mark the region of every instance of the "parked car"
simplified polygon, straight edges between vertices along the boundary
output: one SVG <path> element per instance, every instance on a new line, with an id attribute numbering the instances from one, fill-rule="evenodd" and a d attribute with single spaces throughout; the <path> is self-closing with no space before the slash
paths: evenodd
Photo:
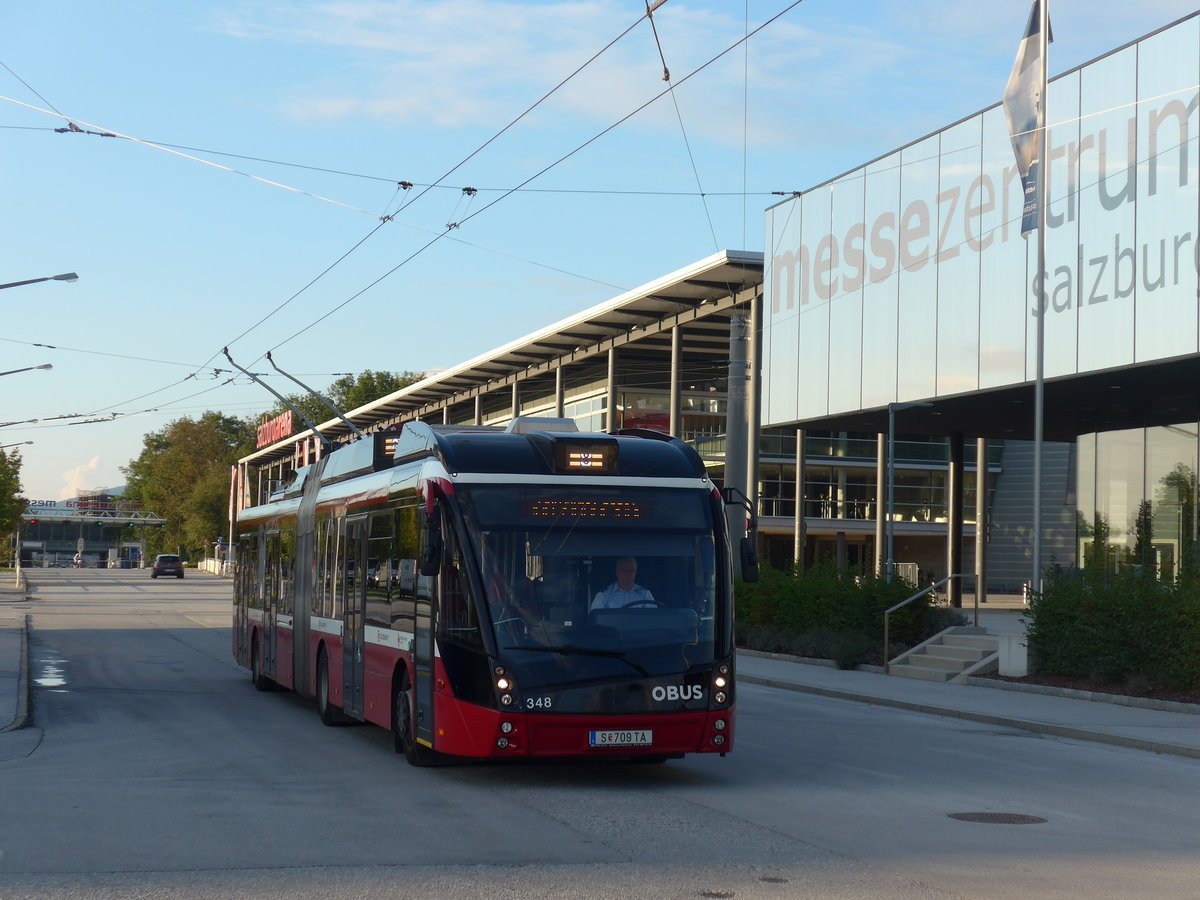
<path id="1" fill-rule="evenodd" d="M 155 557 L 151 569 L 151 578 L 156 578 L 160 575 L 173 575 L 178 578 L 184 578 L 184 567 L 179 555 L 161 554 Z"/>

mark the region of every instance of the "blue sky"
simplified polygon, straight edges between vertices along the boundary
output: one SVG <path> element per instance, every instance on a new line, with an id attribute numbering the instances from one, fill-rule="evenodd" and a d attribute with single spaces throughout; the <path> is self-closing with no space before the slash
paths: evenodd
<path id="1" fill-rule="evenodd" d="M 124 482 L 118 468 L 139 454 L 145 433 L 211 408 L 246 417 L 272 406 L 262 388 L 222 373 L 226 343 L 239 364 L 265 372 L 263 352 L 316 387 L 363 368 L 425 371 L 453 365 L 724 248 L 762 250 L 763 209 L 780 199 L 771 192 L 806 189 L 999 100 L 1030 8 L 1026 0 L 984 4 L 929 0 L 805 0 L 695 75 L 690 74 L 789 6 L 790 0 L 670 0 L 655 13 L 658 38 L 676 90 L 653 104 L 597 138 L 664 90 L 663 59 L 644 20 L 550 98 L 450 174 L 453 168 L 643 16 L 644 0 L 478 0 L 147 2 L 5 4 L 0 20 L 0 197 L 4 204 L 0 283 L 75 271 L 79 282 L 38 284 L 0 291 L 0 372 L 50 362 L 55 368 L 4 376 L 0 423 L 81 414 L 100 423 L 68 419 L 0 427 L 0 445 L 26 440 L 23 480 L 29 498 L 56 499 Z M 1192 12 L 1192 3 L 1055 0 L 1050 68 L 1053 76 Z M 67 122 L 124 137 L 54 133 Z M 520 192 L 503 194 L 567 156 Z"/>

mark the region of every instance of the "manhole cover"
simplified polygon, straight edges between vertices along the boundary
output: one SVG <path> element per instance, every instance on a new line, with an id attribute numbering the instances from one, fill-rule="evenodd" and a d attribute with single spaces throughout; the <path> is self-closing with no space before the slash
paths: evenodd
<path id="1" fill-rule="evenodd" d="M 1036 816 L 1012 813 L 983 812 L 949 813 L 950 818 L 961 821 L 986 824 L 993 824 L 1016 825 L 1045 823 L 1047 819 Z"/>

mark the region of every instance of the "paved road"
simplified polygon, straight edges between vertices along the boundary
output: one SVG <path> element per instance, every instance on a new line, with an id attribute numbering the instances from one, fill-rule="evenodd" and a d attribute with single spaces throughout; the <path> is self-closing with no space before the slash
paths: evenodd
<path id="1" fill-rule="evenodd" d="M 228 582 L 202 576 L 151 582 L 143 573 L 64 570 L 40 581 L 31 607 L 35 699 L 32 727 L 0 735 L 0 897 L 24 897 L 672 897 L 1192 897 L 1200 880 L 1197 847 L 1200 836 L 1200 762 L 752 685 L 741 688 L 737 751 L 726 758 L 696 758 L 659 765 L 470 765 L 418 771 L 392 753 L 388 734 L 371 727 L 323 728 L 312 706 L 287 693 L 257 694 L 230 656 Z M 1040 824 L 996 825 L 955 820 L 954 813 L 1022 814 L 1046 820 Z"/>

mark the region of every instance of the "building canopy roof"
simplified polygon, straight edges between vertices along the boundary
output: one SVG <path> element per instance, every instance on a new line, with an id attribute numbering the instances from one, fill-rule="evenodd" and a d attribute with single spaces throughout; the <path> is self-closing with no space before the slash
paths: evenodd
<path id="1" fill-rule="evenodd" d="M 421 415 L 450 402 L 459 402 L 606 351 L 611 347 L 636 341 L 641 349 L 670 351 L 670 327 L 685 323 L 683 352 L 727 355 L 730 308 L 762 290 L 763 256 L 761 252 L 724 250 L 663 277 L 428 377 L 392 394 L 345 414 L 364 432 Z M 307 431 L 265 447 L 242 461 L 260 465 L 291 455 L 295 443 L 313 432 Z M 336 418 L 317 425 L 319 431 L 334 441 L 351 433 L 345 423 Z"/>

